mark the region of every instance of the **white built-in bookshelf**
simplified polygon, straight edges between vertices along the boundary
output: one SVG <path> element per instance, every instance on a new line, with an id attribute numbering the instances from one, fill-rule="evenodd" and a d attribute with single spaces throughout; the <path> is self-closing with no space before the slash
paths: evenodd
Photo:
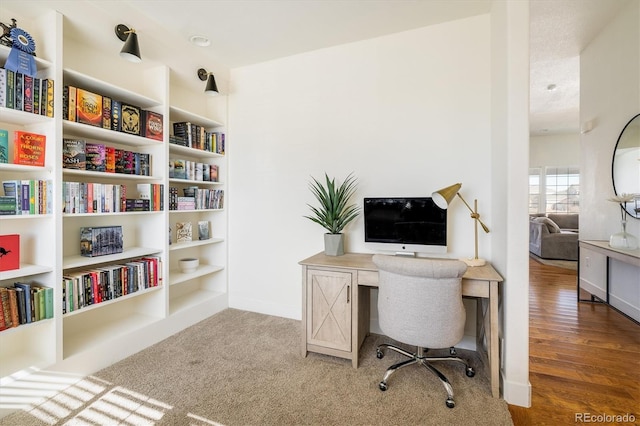
<path id="1" fill-rule="evenodd" d="M 38 41 L 36 62 L 39 77 L 54 79 L 54 118 L 0 107 L 0 129 L 9 130 L 10 147 L 14 130 L 26 130 L 47 135 L 46 159 L 44 168 L 0 163 L 0 180 L 31 179 L 52 180 L 54 198 L 52 214 L 16 216 L 0 216 L 0 234 L 21 234 L 21 264 L 19 269 L 0 272 L 0 286 L 11 288 L 16 281 L 34 282 L 54 289 L 54 318 L 20 325 L 0 332 L 0 384 L 6 384 L 26 371 L 45 368 L 88 374 L 153 344 L 228 307 L 227 286 L 227 211 L 226 207 L 179 210 L 169 210 L 169 187 L 176 187 L 180 192 L 189 187 L 224 191 L 226 200 L 227 155 L 168 143 L 175 122 L 191 122 L 210 132 L 225 132 L 226 111 L 222 117 L 209 117 L 212 101 L 202 92 L 191 93 L 172 80 L 170 70 L 165 65 L 140 65 L 131 85 L 123 84 L 123 76 L 95 75 L 95 64 L 87 63 L 86 69 L 76 62 L 67 67 L 67 44 L 82 50 L 77 40 L 65 40 L 65 19 L 56 11 L 46 11 L 37 19 L 24 18 L 32 14 L 12 9 L 11 16 Z M 63 277 L 91 269 L 105 268 L 145 257 L 160 259 L 161 284 L 75 310 L 63 312 Z M 64 120 L 62 96 L 65 85 L 76 86 L 163 115 L 163 137 L 161 141 Z M 159 184 L 163 186 L 163 210 L 103 213 L 78 213 L 66 211 L 62 193 L 65 182 L 124 185 L 133 199 L 138 184 Z M 151 158 L 149 175 L 139 175 L 67 169 L 62 167 L 62 139 L 75 139 L 148 154 Z M 80 227 L 122 226 L 123 253 L 91 257 L 80 256 Z M 169 178 L 169 161 L 173 157 L 217 166 L 218 181 Z M 192 222 L 193 241 L 177 243 L 175 229 L 178 222 Z M 196 257 L 201 263 L 195 272 L 184 273 L 179 270 L 179 259 Z M 198 240 L 198 224 L 201 220 L 210 223 L 210 239 Z M 4 63 L 10 50 L 0 45 L 0 61 Z M 108 51 L 110 61 L 122 60 Z M 181 100 L 184 105 L 175 105 L 171 99 Z M 219 102 L 214 109 L 220 113 Z"/>

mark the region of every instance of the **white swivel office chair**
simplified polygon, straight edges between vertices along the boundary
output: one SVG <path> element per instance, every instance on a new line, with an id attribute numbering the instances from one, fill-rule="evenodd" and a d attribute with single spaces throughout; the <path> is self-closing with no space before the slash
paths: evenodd
<path id="1" fill-rule="evenodd" d="M 456 356 L 454 346 L 460 342 L 463 336 L 466 314 L 462 299 L 462 277 L 467 267 L 466 263 L 456 260 L 413 258 L 398 256 L 374 255 L 373 260 L 379 270 L 379 284 L 378 305 L 379 325 L 385 335 L 401 343 L 417 347 L 417 352 L 413 353 L 394 345 L 382 344 L 377 347 L 377 358 L 383 358 L 385 349 L 392 350 L 410 358 L 388 368 L 378 387 L 383 391 L 387 390 L 389 377 L 398 369 L 414 364 L 422 365 L 437 376 L 445 387 L 447 394 L 446 404 L 450 409 L 455 406 L 452 386 L 446 377 L 430 363 L 434 361 L 455 361 L 464 365 L 466 376 L 473 377 L 476 371 L 464 360 Z M 451 356 L 437 357 L 424 356 L 427 349 L 449 348 Z"/>

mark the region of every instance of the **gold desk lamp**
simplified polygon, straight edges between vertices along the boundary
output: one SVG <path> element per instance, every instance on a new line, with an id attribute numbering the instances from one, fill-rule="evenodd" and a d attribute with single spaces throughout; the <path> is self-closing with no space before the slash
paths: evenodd
<path id="1" fill-rule="evenodd" d="M 471 218 L 474 219 L 475 245 L 475 254 L 474 258 L 468 259 L 461 259 L 469 266 L 480 266 L 485 265 L 486 261 L 478 257 L 478 222 L 486 233 L 489 233 L 489 228 L 480 220 L 480 215 L 477 211 L 477 198 L 474 202 L 474 206 L 473 210 L 460 194 L 461 183 L 457 183 L 450 186 L 439 190 L 432 193 L 432 198 L 435 204 L 442 209 L 447 209 L 453 198 L 457 195 L 463 202 L 471 212 Z"/>

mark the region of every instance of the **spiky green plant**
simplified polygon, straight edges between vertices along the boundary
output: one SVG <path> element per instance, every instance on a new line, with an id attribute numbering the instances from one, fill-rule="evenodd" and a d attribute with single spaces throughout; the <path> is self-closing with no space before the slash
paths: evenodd
<path id="1" fill-rule="evenodd" d="M 341 233 L 345 226 L 355 219 L 360 212 L 360 208 L 354 204 L 348 205 L 349 200 L 355 193 L 357 186 L 357 181 L 353 174 L 349 174 L 345 180 L 340 185 L 336 185 L 335 178 L 331 180 L 325 172 L 325 186 L 313 176 L 309 186 L 320 206 L 316 207 L 308 204 L 313 214 L 305 217 L 317 223 L 327 230 L 330 234 L 337 234 Z"/>

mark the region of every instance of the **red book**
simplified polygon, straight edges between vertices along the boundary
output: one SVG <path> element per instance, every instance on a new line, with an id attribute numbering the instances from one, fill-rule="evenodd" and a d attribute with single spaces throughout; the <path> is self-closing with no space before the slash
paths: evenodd
<path id="1" fill-rule="evenodd" d="M 142 113 L 144 122 L 143 131 L 143 136 L 152 139 L 162 141 L 163 139 L 163 118 L 162 114 L 156 113 L 152 111 L 146 111 L 146 110 Z"/>
<path id="2" fill-rule="evenodd" d="M 8 235 L 0 235 L 0 271 L 5 271 L 19 269 L 20 265 L 20 234 L 10 234 Z"/>
<path id="3" fill-rule="evenodd" d="M 17 130 L 14 133 L 14 164 L 40 166 L 44 166 L 45 162 L 46 139 L 46 135 Z"/>

